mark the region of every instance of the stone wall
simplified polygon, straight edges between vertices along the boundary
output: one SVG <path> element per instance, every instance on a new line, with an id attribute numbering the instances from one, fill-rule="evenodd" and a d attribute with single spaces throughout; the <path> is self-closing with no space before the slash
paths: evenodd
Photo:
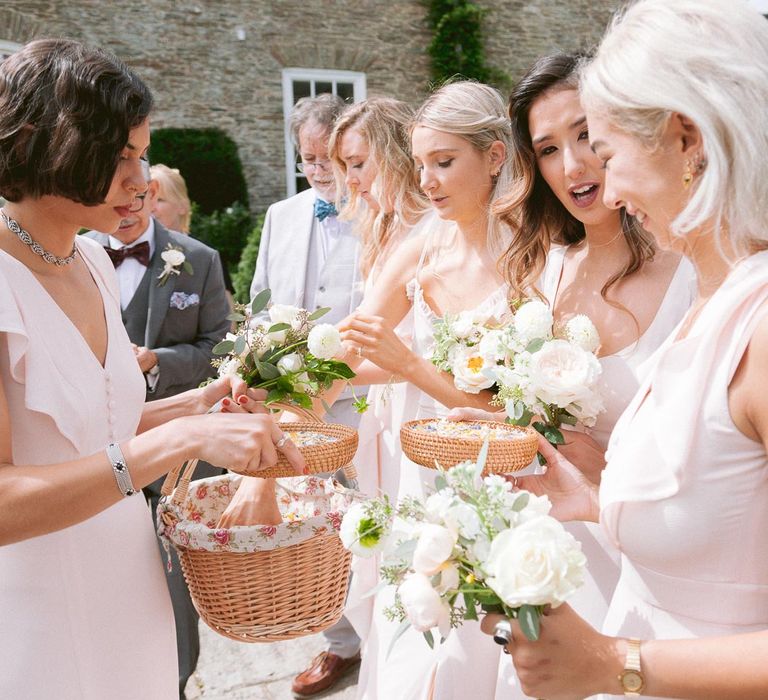
<path id="1" fill-rule="evenodd" d="M 425 6 L 418 0 L 177 0 L 136 0 L 130 3 L 102 3 L 90 0 L 4 0 L 0 13 L 0 40 L 22 43 L 36 36 L 65 36 L 106 47 L 135 68 L 151 87 L 158 103 L 152 126 L 203 127 L 216 126 L 225 130 L 236 141 L 245 170 L 252 206 L 260 209 L 285 196 L 284 128 L 281 73 L 283 67 L 317 68 L 361 71 L 367 74 L 368 95 L 393 95 L 416 105 L 423 97 L 429 77 L 429 63 L 425 48 L 431 36 L 425 22 Z M 569 48 L 597 39 L 617 1 L 611 0 L 531 0 L 479 0 L 479 4 L 492 10 L 487 22 L 488 60 L 517 78 L 536 56 L 555 47 Z"/>

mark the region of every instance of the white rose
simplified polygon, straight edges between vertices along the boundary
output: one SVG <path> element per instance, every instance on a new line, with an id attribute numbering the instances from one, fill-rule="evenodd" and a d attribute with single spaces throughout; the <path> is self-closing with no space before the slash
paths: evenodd
<path id="1" fill-rule="evenodd" d="M 551 339 L 552 333 L 553 317 L 548 305 L 539 300 L 531 300 L 519 307 L 514 316 L 514 326 L 519 342 L 524 346 L 536 339 Z"/>
<path id="2" fill-rule="evenodd" d="M 168 265 L 166 266 L 177 267 L 182 265 L 185 261 L 185 256 L 182 251 L 175 249 L 170 249 L 162 252 L 161 255 L 162 260 Z"/>
<path id="3" fill-rule="evenodd" d="M 462 339 L 466 339 L 470 337 L 475 329 L 475 325 L 471 314 L 467 312 L 460 312 L 457 317 L 450 322 L 450 327 L 453 334 L 457 338 Z"/>
<path id="4" fill-rule="evenodd" d="M 290 305 L 278 304 L 274 304 L 269 307 L 269 316 L 272 324 L 283 323 L 288 323 L 293 329 L 298 322 L 298 317 L 302 310 L 300 308 Z"/>
<path id="5" fill-rule="evenodd" d="M 539 496 L 529 493 L 529 500 L 525 507 L 520 511 L 515 513 L 516 519 L 516 523 L 518 526 L 531 520 L 549 515 L 551 508 L 551 503 L 549 499 L 546 495 Z M 511 504 L 518 498 L 522 492 L 511 493 Z"/>
<path id="6" fill-rule="evenodd" d="M 601 365 L 594 355 L 567 341 L 556 339 L 545 343 L 539 351 L 531 355 L 528 371 L 529 388 L 544 404 L 554 404 L 562 408 L 592 397 L 596 384 L 601 372 Z"/>
<path id="7" fill-rule="evenodd" d="M 310 330 L 308 338 L 308 350 L 316 357 L 327 360 L 334 358 L 337 353 L 341 350 L 341 337 L 339 332 L 332 324 L 320 324 L 315 326 Z"/>
<path id="8" fill-rule="evenodd" d="M 437 626 L 442 636 L 446 637 L 450 631 L 450 609 L 448 605 L 432 586 L 428 577 L 418 573 L 412 573 L 407 576 L 397 590 L 408 620 L 414 629 L 420 632 L 426 632 Z"/>
<path id="9" fill-rule="evenodd" d="M 565 327 L 565 333 L 566 337 L 570 342 L 574 343 L 586 351 L 594 353 L 600 347 L 600 338 L 596 328 L 587 315 L 579 314 L 568 321 Z"/>
<path id="10" fill-rule="evenodd" d="M 550 604 L 555 608 L 569 597 L 583 582 L 586 559 L 581 551 L 581 546 L 564 528 L 562 524 L 550 517 L 538 517 L 514 528 L 502 531 L 492 541 L 489 555 L 484 567 L 488 576 L 486 582 L 504 603 L 512 607 Z"/>
<path id="11" fill-rule="evenodd" d="M 496 365 L 478 352 L 477 346 L 469 348 L 458 346 L 451 353 L 450 361 L 455 385 L 459 390 L 469 393 L 476 394 L 482 390 L 490 387 L 495 383 L 495 379 L 488 370 L 492 370 Z"/>
<path id="12" fill-rule="evenodd" d="M 429 575 L 436 573 L 440 568 L 451 556 L 457 540 L 456 534 L 445 527 L 430 523 L 424 523 L 420 529 L 419 536 L 413 556 L 413 569 L 418 573 Z"/>
<path id="13" fill-rule="evenodd" d="M 294 373 L 299 372 L 301 369 L 303 364 L 301 355 L 297 353 L 291 353 L 280 358 L 277 363 L 277 367 L 281 374 Z"/>
<path id="14" fill-rule="evenodd" d="M 367 507 L 365 503 L 356 503 L 349 508 L 343 517 L 339 533 L 340 538 L 344 546 L 354 554 L 365 558 L 370 557 L 386 545 L 388 532 L 386 528 L 378 524 L 369 516 Z"/>
<path id="15" fill-rule="evenodd" d="M 494 364 L 499 361 L 504 361 L 506 354 L 504 347 L 504 332 L 499 329 L 493 329 L 487 331 L 483 336 L 477 347 L 478 352 Z"/>

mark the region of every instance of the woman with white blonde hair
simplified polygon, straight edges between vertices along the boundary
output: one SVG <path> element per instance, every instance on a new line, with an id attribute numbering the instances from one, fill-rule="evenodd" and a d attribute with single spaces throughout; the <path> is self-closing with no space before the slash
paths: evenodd
<path id="1" fill-rule="evenodd" d="M 158 194 L 153 215 L 166 228 L 183 233 L 189 234 L 191 219 L 191 205 L 186 184 L 183 177 L 178 169 L 169 167 L 163 164 L 155 164 L 150 167 L 151 179 L 158 183 Z"/>
<path id="2" fill-rule="evenodd" d="M 549 495 L 561 520 L 597 520 L 621 552 L 622 573 L 601 634 L 584 622 L 566 603 L 543 617 L 540 640 L 529 644 L 514 623 L 508 645 L 523 688 L 528 695 L 553 699 L 596 695 L 725 700 L 768 696 L 768 560 L 764 540 L 768 525 L 768 267 L 768 165 L 752 155 L 768 152 L 768 24 L 748 3 L 723 0 L 639 0 L 616 18 L 580 81 L 592 146 L 606 168 L 604 202 L 634 215 L 660 246 L 686 255 L 697 271 L 698 297 L 680 325 L 649 361 L 640 389 L 615 427 L 599 492 L 566 459 L 543 443 L 541 449 L 550 464 L 545 475 L 517 480 L 523 488 Z M 499 619 L 489 615 L 483 625 L 490 633 Z"/>

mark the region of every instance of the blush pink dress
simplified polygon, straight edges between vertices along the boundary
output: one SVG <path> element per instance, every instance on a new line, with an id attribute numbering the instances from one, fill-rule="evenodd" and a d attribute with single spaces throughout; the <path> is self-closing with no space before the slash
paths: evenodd
<path id="1" fill-rule="evenodd" d="M 608 462 L 600 488 L 601 523 L 609 539 L 621 550 L 621 575 L 604 623 L 606 634 L 659 639 L 693 638 L 768 630 L 768 456 L 763 445 L 744 436 L 733 423 L 728 408 L 728 388 L 756 326 L 768 313 L 768 252 L 760 252 L 741 262 L 707 303 L 684 339 L 670 338 L 656 354 L 637 393 L 616 426 L 608 451 Z"/>
<path id="2" fill-rule="evenodd" d="M 589 433 L 601 446 L 607 447 L 611 433 L 619 418 L 637 391 L 645 371 L 645 364 L 675 329 L 691 305 L 696 293 L 695 269 L 684 257 L 678 266 L 653 320 L 640 338 L 632 345 L 600 359 L 602 370 L 599 387 L 606 409 Z M 619 554 L 597 524 L 571 522 L 565 527 L 580 541 L 588 562 L 588 570 L 584 585 L 569 601 L 572 607 L 595 628 L 601 629 L 619 577 Z M 564 263 L 566 247 L 556 245 L 550 252 L 539 286 L 540 291 L 551 303 L 556 300 Z M 497 700 L 521 699 L 526 697 L 519 687 L 514 667 L 509 657 L 505 655 L 501 657 L 496 695 Z"/>
<path id="3" fill-rule="evenodd" d="M 0 547 L 0 698 L 32 700 L 173 700 L 178 698 L 177 656 L 173 617 L 157 544 L 145 500 L 139 495 L 124 499 L 90 519 L 58 531 Z M 134 436 L 144 404 L 145 385 L 122 323 L 115 273 L 108 257 L 94 241 L 79 237 L 76 244 L 101 293 L 108 330 L 108 350 L 102 367 L 80 333 L 24 264 L 0 250 L 0 376 L 10 412 L 13 463 L 28 465 L 58 463 L 101 452 L 110 441 L 122 441 Z"/>

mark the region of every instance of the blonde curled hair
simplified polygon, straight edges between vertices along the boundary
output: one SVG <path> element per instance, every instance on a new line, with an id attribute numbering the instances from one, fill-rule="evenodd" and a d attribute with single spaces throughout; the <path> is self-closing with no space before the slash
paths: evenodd
<path id="1" fill-rule="evenodd" d="M 341 218 L 356 221 L 362 244 L 361 263 L 363 275 L 367 277 L 376 263 L 387 251 L 397 231 L 413 225 L 428 208 L 428 201 L 420 190 L 410 153 L 407 128 L 413 116 L 413 110 L 404 102 L 386 97 L 374 97 L 350 106 L 336 121 L 329 140 L 329 152 L 337 182 L 337 193 L 344 192 L 346 165 L 341 156 L 341 143 L 345 134 L 351 129 L 358 129 L 368 144 L 370 158 L 376 165 L 377 171 L 371 190 L 380 205 L 378 211 L 368 207 L 356 191 L 351 191 L 341 209 Z"/>

